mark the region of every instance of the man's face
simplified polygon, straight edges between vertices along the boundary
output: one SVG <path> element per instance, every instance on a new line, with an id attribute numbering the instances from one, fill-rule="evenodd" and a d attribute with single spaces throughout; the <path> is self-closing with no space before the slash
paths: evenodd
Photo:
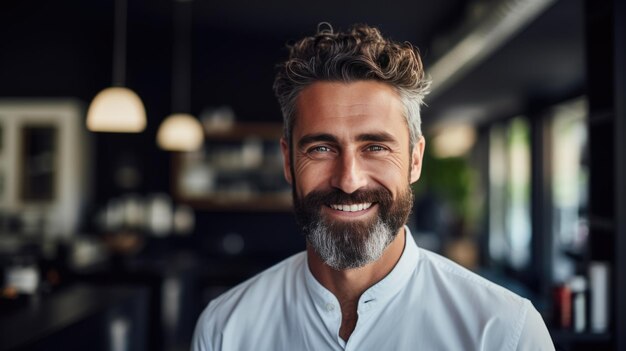
<path id="1" fill-rule="evenodd" d="M 406 221 L 412 204 L 412 195 L 409 184 L 419 179 L 425 140 L 420 139 L 413 149 L 409 151 L 409 133 L 400 99 L 392 88 L 383 83 L 371 81 L 359 81 L 354 83 L 318 82 L 302 90 L 297 101 L 297 117 L 293 128 L 291 149 L 285 140 L 281 140 L 284 162 L 285 178 L 292 184 L 296 217 L 309 243 L 326 264 L 336 269 L 356 268 L 377 260 L 387 246 L 396 236 Z"/>

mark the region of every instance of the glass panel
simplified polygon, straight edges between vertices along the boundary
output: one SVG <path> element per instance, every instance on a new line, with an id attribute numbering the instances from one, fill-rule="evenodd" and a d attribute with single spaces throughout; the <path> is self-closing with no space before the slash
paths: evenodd
<path id="1" fill-rule="evenodd" d="M 507 168 L 506 137 L 505 130 L 503 126 L 498 125 L 491 128 L 490 133 L 489 163 L 489 251 L 491 259 L 499 262 L 504 261 L 509 249 L 507 244 L 506 233 L 505 211 Z"/>
<path id="2" fill-rule="evenodd" d="M 587 205 L 588 191 L 588 178 L 589 174 L 586 160 L 587 140 L 586 111 L 586 101 L 582 99 L 571 103 L 557 107 L 554 111 L 552 119 L 552 146 L 553 154 L 552 173 L 553 225 L 554 269 L 553 274 L 555 281 L 560 282 L 565 281 L 575 273 L 575 259 L 582 259 L 583 251 L 586 246 L 588 231 L 588 225 L 585 213 Z"/>
<path id="3" fill-rule="evenodd" d="M 25 202 L 33 202 L 50 201 L 54 199 L 55 193 L 54 187 L 55 183 L 56 164 L 55 160 L 56 156 L 56 139 L 57 129 L 53 126 L 26 126 L 22 128 L 21 167 L 21 175 L 19 179 L 21 180 L 21 199 Z"/>
<path id="4" fill-rule="evenodd" d="M 508 258 L 512 266 L 516 268 L 523 268 L 528 264 L 530 257 L 531 227 L 530 208 L 530 135 L 528 123 L 524 118 L 515 118 L 511 122 L 509 129 L 508 141 L 509 171 L 507 182 L 507 188 L 509 196 L 506 209 L 507 213 L 507 230 L 509 243 L 511 248 Z"/>
<path id="5" fill-rule="evenodd" d="M 521 269 L 528 265 L 530 257 L 531 225 L 530 218 L 530 150 L 529 127 L 527 121 L 522 117 L 511 119 L 506 125 L 497 125 L 491 128 L 490 133 L 489 162 L 489 192 L 490 196 L 489 215 L 489 251 L 491 259 L 497 262 L 505 263 L 517 269 Z"/>

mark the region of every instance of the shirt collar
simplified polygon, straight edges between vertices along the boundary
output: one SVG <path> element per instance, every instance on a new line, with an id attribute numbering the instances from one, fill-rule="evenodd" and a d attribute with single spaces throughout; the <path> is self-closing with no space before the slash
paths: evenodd
<path id="1" fill-rule="evenodd" d="M 402 254 L 398 262 L 388 275 L 365 291 L 362 295 L 359 301 L 359 308 L 362 304 L 366 303 L 370 306 L 383 304 L 389 300 L 405 286 L 410 279 L 411 275 L 415 270 L 419 259 L 419 251 L 417 246 L 408 227 L 404 225 L 405 233 L 405 246 Z M 310 270 L 307 258 L 305 268 L 305 279 L 306 285 L 316 305 L 322 308 L 326 308 L 329 303 L 337 303 L 336 297 L 318 281 L 313 275 Z"/>

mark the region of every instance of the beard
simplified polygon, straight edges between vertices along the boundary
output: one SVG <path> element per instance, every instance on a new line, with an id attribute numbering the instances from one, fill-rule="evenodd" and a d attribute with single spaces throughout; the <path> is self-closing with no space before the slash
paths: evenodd
<path id="1" fill-rule="evenodd" d="M 332 268 L 338 270 L 357 268 L 378 260 L 388 246 L 395 238 L 402 226 L 406 223 L 412 207 L 413 199 L 413 193 L 408 185 L 395 201 L 390 191 L 382 187 L 369 190 L 361 190 L 348 194 L 336 189 L 325 191 L 314 191 L 301 198 L 297 195 L 294 185 L 293 193 L 294 207 L 296 220 L 309 244 L 326 264 Z M 376 215 L 364 220 L 333 220 L 322 214 L 322 208 L 331 204 L 358 204 L 360 203 L 371 203 L 378 206 Z"/>

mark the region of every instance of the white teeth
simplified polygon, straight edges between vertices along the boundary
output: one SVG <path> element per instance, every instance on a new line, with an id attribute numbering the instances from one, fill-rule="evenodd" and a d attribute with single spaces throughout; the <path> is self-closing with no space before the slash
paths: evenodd
<path id="1" fill-rule="evenodd" d="M 362 203 L 360 204 L 345 205 L 335 204 L 331 204 L 330 207 L 336 210 L 338 210 L 348 212 L 354 212 L 361 211 L 367 209 L 371 207 L 372 203 Z"/>

